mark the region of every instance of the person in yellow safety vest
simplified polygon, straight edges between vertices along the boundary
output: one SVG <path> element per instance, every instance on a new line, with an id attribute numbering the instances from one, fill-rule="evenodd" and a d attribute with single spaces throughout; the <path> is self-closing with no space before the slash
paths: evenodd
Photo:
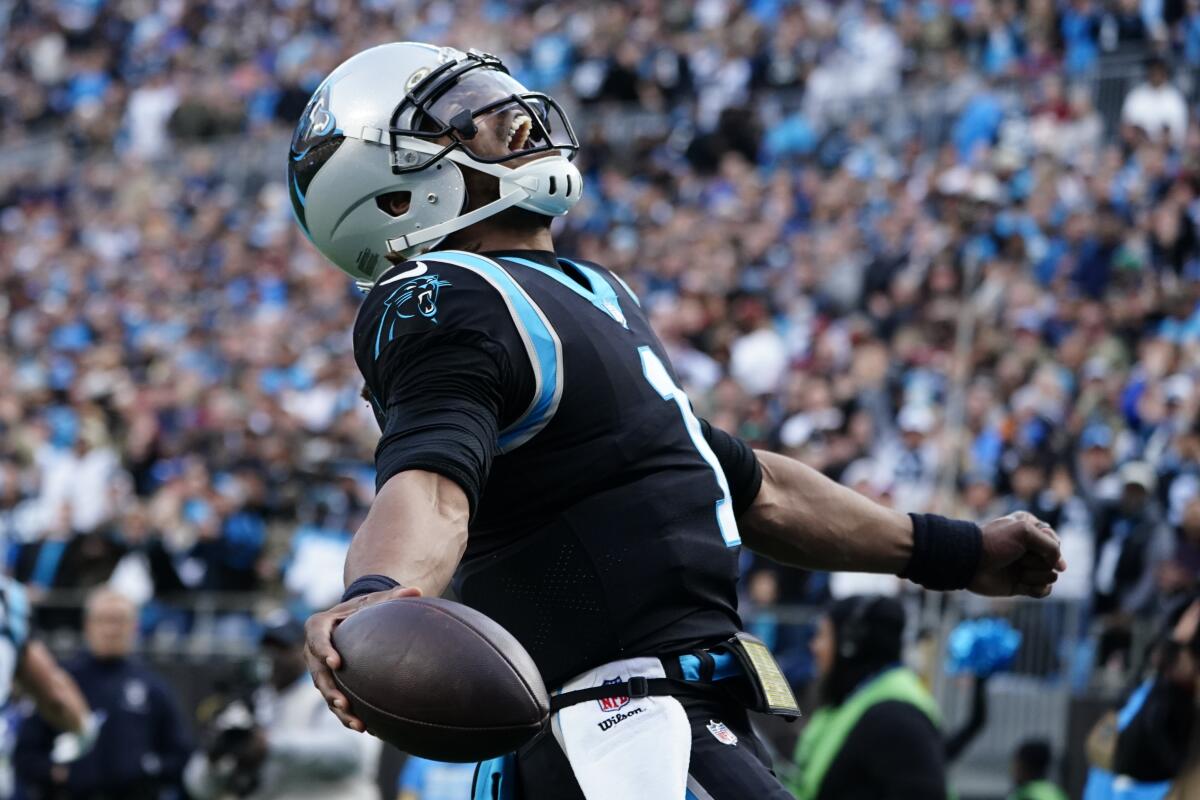
<path id="1" fill-rule="evenodd" d="M 1048 743 L 1042 740 L 1030 740 L 1021 744 L 1014 753 L 1012 765 L 1012 775 L 1016 789 L 1009 795 L 1008 800 L 1067 800 L 1067 795 L 1056 785 L 1047 779 L 1052 758 L 1052 752 Z"/>
<path id="2" fill-rule="evenodd" d="M 800 800 L 947 800 L 944 740 L 940 731 L 940 714 L 935 702 L 916 674 L 900 663 L 905 614 L 902 606 L 892 598 L 860 595 L 836 602 L 819 622 L 811 647 L 821 683 L 821 704 L 801 734 L 795 753 L 796 768 L 790 790 Z"/>

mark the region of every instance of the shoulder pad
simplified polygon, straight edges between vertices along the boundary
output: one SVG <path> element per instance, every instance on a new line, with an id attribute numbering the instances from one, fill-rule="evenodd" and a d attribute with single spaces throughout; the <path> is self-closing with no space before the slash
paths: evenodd
<path id="1" fill-rule="evenodd" d="M 360 350 L 375 359 L 388 342 L 408 335 L 453 330 L 473 330 L 485 333 L 494 326 L 493 320 L 497 314 L 507 317 L 502 300 L 490 283 L 471 271 L 454 264 L 428 258 L 405 262 L 387 271 L 369 292 L 359 312 L 355 330 L 355 340 Z"/>
<path id="2" fill-rule="evenodd" d="M 471 253 L 449 250 L 432 252 L 402 264 L 382 276 L 366 300 L 356 325 L 355 341 L 361 368 L 378 361 L 390 342 L 412 334 L 440 332 L 470 332 L 498 345 L 512 364 L 527 363 L 532 371 L 534 391 L 530 407 L 511 428 L 501 432 L 500 447 L 503 452 L 529 439 L 552 418 L 562 392 L 562 350 L 560 338 L 543 310 L 504 266 L 493 259 Z"/>

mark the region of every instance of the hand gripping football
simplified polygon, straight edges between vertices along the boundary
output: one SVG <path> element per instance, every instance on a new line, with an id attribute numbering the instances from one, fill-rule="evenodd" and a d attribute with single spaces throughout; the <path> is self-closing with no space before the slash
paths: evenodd
<path id="1" fill-rule="evenodd" d="M 461 762 L 480 761 L 514 751 L 540 731 L 548 719 L 549 697 L 533 659 L 515 638 L 490 618 L 464 605 L 437 598 L 397 598 L 358 610 L 334 629 L 333 642 L 344 663 L 333 678 L 349 700 L 351 713 L 363 721 L 370 733 L 410 754 L 441 761 Z"/>

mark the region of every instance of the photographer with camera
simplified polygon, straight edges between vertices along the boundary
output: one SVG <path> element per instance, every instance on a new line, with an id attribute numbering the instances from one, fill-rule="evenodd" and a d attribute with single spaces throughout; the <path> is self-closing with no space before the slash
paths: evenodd
<path id="1" fill-rule="evenodd" d="M 214 716 L 207 737 L 207 747 L 193 756 L 185 771 L 185 785 L 194 800 L 227 800 L 232 797 L 253 800 L 298 800 L 335 797 L 341 800 L 380 800 L 375 778 L 381 745 L 378 739 L 346 729 L 328 712 L 322 696 L 311 686 L 303 658 L 304 633 L 302 624 L 289 618 L 268 628 L 263 634 L 262 649 L 270 662 L 270 681 L 249 698 L 235 700 Z"/>

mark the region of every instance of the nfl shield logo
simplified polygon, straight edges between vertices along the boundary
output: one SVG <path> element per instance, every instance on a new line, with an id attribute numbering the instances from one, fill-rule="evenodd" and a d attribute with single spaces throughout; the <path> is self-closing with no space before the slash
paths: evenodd
<path id="1" fill-rule="evenodd" d="M 618 696 L 616 697 L 601 698 L 598 701 L 601 711 L 606 713 L 615 711 L 625 706 L 631 699 L 627 696 Z M 624 683 L 624 681 L 620 677 L 604 680 L 602 685 L 610 685 Z"/>
<path id="2" fill-rule="evenodd" d="M 738 741 L 738 737 L 722 722 L 710 720 L 707 725 L 707 729 L 717 740 L 723 744 L 731 746 L 735 746 Z"/>

